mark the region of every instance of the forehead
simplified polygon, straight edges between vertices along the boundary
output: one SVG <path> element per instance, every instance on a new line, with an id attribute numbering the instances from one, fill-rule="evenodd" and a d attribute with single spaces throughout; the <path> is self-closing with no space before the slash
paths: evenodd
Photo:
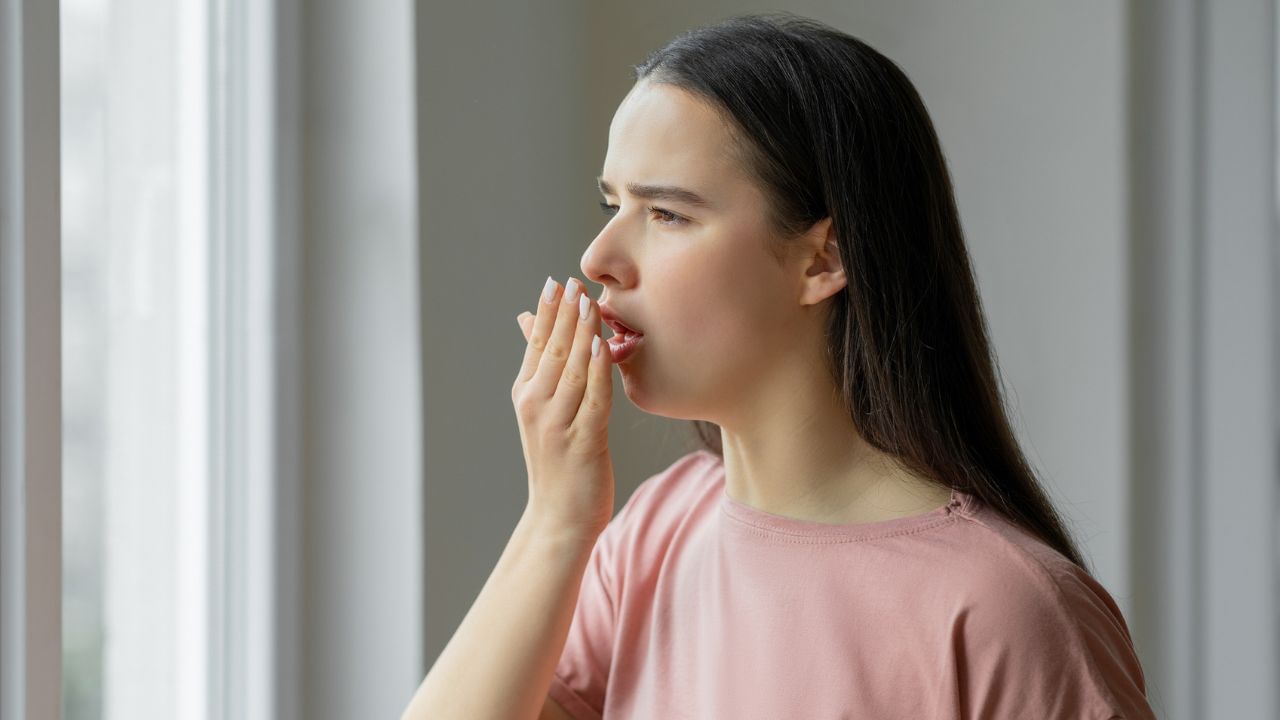
<path id="1" fill-rule="evenodd" d="M 629 182 L 678 184 L 696 187 L 712 195 L 729 184 L 742 181 L 733 137 L 723 118 L 707 102 L 684 90 L 670 85 L 641 81 L 634 86 L 617 109 L 610 127 L 608 148 L 602 176 L 614 186 Z"/>

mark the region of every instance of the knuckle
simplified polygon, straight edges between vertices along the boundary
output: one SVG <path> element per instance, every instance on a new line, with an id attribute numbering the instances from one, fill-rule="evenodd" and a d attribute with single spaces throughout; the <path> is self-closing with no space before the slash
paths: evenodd
<path id="1" fill-rule="evenodd" d="M 514 399 L 514 405 L 517 416 L 523 420 L 531 419 L 534 415 L 536 410 L 536 405 L 532 398 L 525 394 L 518 394 Z"/>
<path id="2" fill-rule="evenodd" d="M 564 360 L 568 355 L 568 350 L 562 343 L 550 343 L 546 348 L 544 356 L 549 357 L 553 360 L 558 361 Z"/>
<path id="3" fill-rule="evenodd" d="M 567 367 L 563 372 L 561 382 L 569 385 L 575 387 L 585 384 L 585 376 L 578 369 L 571 367 Z"/>

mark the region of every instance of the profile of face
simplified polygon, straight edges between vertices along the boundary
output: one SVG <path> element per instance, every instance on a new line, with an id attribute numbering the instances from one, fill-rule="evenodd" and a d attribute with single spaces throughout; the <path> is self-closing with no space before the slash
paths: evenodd
<path id="1" fill-rule="evenodd" d="M 769 412 L 771 381 L 806 364 L 811 371 L 823 326 L 815 303 L 839 289 L 831 280 L 814 280 L 805 269 L 813 260 L 795 259 L 782 266 L 767 252 L 766 196 L 738 158 L 730 132 L 717 112 L 699 97 L 674 86 L 641 80 L 628 93 L 613 116 L 600 183 L 610 218 L 585 251 L 579 264 L 585 277 L 604 286 L 599 300 L 645 336 L 637 352 L 618 365 L 628 399 L 645 412 L 673 418 L 707 420 L 725 425 L 727 420 Z M 646 198 L 638 186 L 664 186 L 686 190 L 705 200 L 705 206 L 678 197 Z"/>

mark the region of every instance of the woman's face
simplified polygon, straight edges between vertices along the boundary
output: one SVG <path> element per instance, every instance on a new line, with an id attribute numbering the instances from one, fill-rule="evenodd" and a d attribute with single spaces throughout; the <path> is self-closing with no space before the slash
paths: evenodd
<path id="1" fill-rule="evenodd" d="M 716 421 L 759 409 L 751 404 L 762 400 L 762 383 L 806 348 L 797 347 L 812 329 L 806 325 L 795 266 L 780 266 L 766 251 L 768 236 L 764 196 L 736 159 L 730 135 L 717 114 L 693 95 L 673 86 L 640 81 L 622 102 L 612 120 L 600 189 L 612 215 L 580 259 L 585 277 L 605 287 L 599 299 L 645 336 L 637 352 L 619 364 L 626 394 L 638 408 L 667 417 Z M 667 186 L 689 191 L 705 200 L 705 205 L 673 197 L 648 197 L 637 186 Z"/>

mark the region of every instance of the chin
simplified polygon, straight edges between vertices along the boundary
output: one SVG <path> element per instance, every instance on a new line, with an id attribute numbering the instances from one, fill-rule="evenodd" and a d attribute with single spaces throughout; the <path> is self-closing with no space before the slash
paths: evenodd
<path id="1" fill-rule="evenodd" d="M 705 408 L 686 407 L 688 398 L 684 397 L 685 403 L 672 402 L 670 398 L 659 392 L 654 392 L 659 388 L 669 389 L 669 386 L 655 385 L 651 378 L 638 373 L 633 369 L 627 370 L 620 364 L 618 369 L 623 370 L 623 389 L 628 400 L 638 409 L 648 414 L 675 420 L 689 420 L 700 419 L 705 416 Z"/>
<path id="2" fill-rule="evenodd" d="M 666 415 L 662 411 L 662 401 L 654 394 L 651 380 L 632 363 L 628 362 L 618 366 L 622 379 L 622 385 L 625 396 L 636 408 L 650 414 L 657 415 Z"/>

